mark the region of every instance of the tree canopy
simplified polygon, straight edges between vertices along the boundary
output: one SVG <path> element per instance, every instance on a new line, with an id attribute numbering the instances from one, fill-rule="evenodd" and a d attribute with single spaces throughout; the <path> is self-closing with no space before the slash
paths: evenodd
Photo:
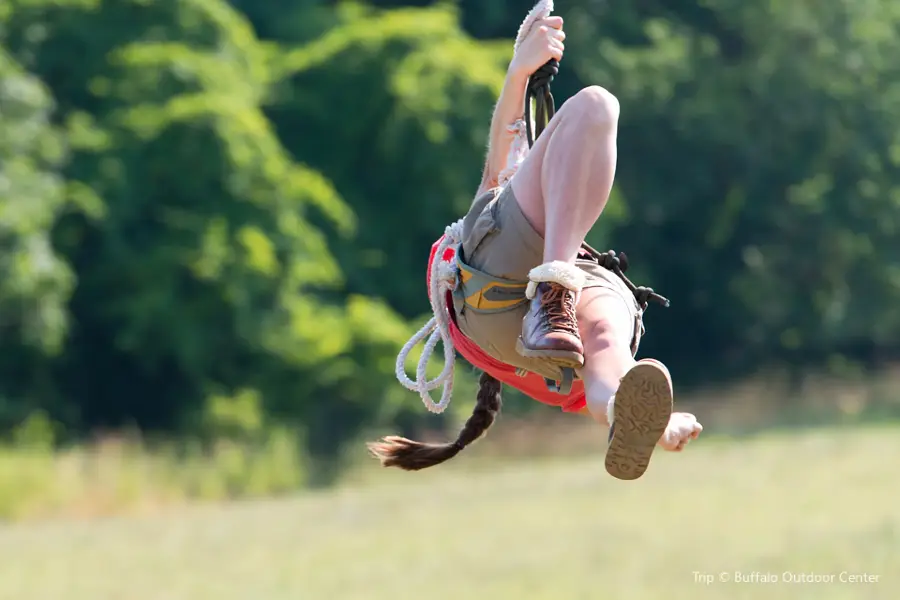
<path id="1" fill-rule="evenodd" d="M 0 11 L 0 426 L 8 429 L 36 410 L 45 411 L 71 437 L 108 427 L 137 426 L 147 431 L 195 433 L 209 426 L 209 414 L 236 414 L 246 428 L 286 422 L 302 431 L 311 456 L 333 457 L 365 427 L 416 423 L 419 401 L 393 379 L 396 353 L 428 312 L 423 268 L 432 242 L 467 209 L 480 177 L 492 105 L 500 91 L 514 35 L 531 2 L 327 2 L 315 0 L 7 0 Z M 740 376 L 780 363 L 794 369 L 859 362 L 870 367 L 895 358 L 900 347 L 900 152 L 899 7 L 884 0 L 844 2 L 642 2 L 570 0 L 556 7 L 567 23 L 567 52 L 553 90 L 559 104 L 581 86 L 600 83 L 620 98 L 619 163 L 614 197 L 589 242 L 629 253 L 634 279 L 672 298 L 672 309 L 649 311 L 643 351 L 666 361 L 684 385 Z M 465 391 L 472 373 L 458 373 Z"/>

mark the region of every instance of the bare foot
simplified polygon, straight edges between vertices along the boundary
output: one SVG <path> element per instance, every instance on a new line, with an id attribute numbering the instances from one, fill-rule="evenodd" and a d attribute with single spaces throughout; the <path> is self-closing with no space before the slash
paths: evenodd
<path id="1" fill-rule="evenodd" d="M 687 413 L 672 413 L 669 422 L 663 435 L 658 443 L 666 451 L 681 452 L 690 441 L 697 438 L 703 429 L 702 425 L 699 423 L 694 415 Z"/>

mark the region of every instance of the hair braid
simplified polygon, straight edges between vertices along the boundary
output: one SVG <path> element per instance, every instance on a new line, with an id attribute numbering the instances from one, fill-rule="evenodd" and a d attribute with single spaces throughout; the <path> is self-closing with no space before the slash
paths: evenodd
<path id="1" fill-rule="evenodd" d="M 472 414 L 468 419 L 454 442 L 443 444 L 428 444 L 397 436 L 388 436 L 377 442 L 368 443 L 368 448 L 372 455 L 380 460 L 384 467 L 396 467 L 409 471 L 416 471 L 440 464 L 456 456 L 466 447 L 481 437 L 493 424 L 501 409 L 501 382 L 485 372 L 480 377 L 476 403 Z"/>

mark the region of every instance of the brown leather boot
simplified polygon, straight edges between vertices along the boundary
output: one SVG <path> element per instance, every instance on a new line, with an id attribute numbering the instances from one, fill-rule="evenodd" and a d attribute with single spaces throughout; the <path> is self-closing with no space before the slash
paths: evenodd
<path id="1" fill-rule="evenodd" d="M 561 367 L 581 367 L 584 362 L 584 350 L 577 325 L 576 308 L 578 294 L 584 282 L 584 273 L 572 264 L 555 262 L 542 265 L 532 270 L 529 276 L 530 282 L 527 293 L 531 300 L 528 312 L 523 320 L 522 334 L 517 342 L 517 350 L 522 356 L 532 358 L 545 358 Z"/>

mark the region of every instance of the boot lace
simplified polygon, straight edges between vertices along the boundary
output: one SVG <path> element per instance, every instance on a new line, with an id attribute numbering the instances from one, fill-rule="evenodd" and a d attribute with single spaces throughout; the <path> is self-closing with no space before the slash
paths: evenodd
<path id="1" fill-rule="evenodd" d="M 562 331 L 577 336 L 578 332 L 575 302 L 575 294 L 563 286 L 555 283 L 549 283 L 541 297 L 541 305 L 542 311 L 546 316 L 546 325 L 553 330 Z"/>

